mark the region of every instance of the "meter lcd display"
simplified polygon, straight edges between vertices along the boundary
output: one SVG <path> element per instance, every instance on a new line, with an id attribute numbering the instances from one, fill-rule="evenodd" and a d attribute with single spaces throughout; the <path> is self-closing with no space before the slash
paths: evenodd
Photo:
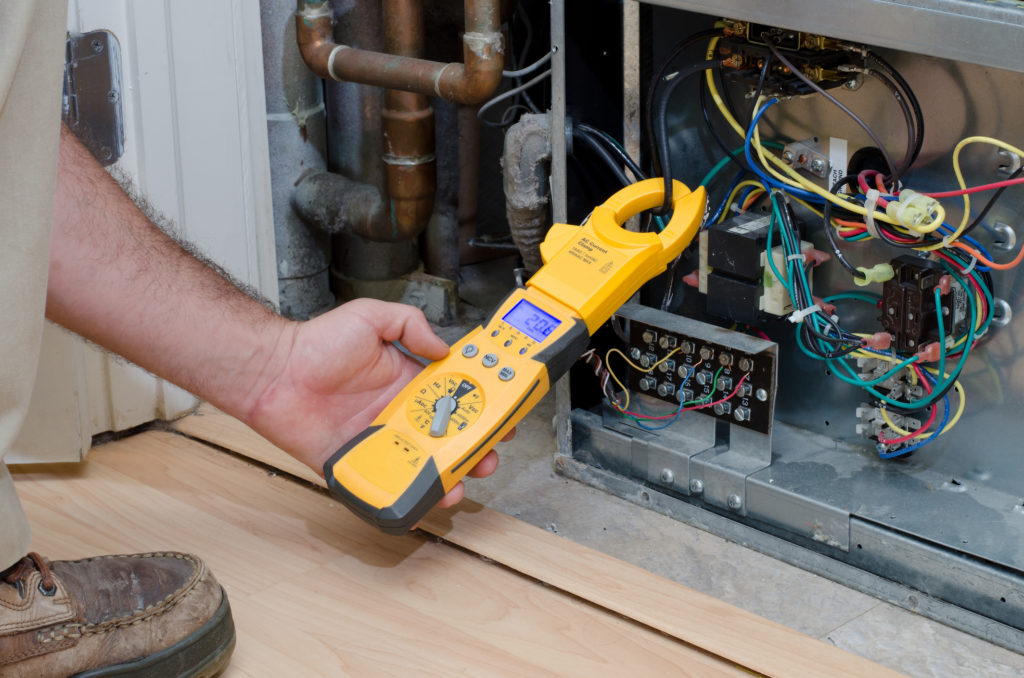
<path id="1" fill-rule="evenodd" d="M 511 310 L 502 317 L 503 321 L 518 329 L 537 341 L 543 341 L 561 324 L 560 320 L 535 306 L 524 299 L 519 301 Z"/>

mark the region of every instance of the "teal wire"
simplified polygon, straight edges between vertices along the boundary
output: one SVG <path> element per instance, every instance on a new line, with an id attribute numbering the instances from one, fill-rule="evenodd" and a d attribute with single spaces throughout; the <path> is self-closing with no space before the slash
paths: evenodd
<path id="1" fill-rule="evenodd" d="M 934 298 L 936 307 L 937 321 L 939 337 L 940 353 L 938 373 L 939 378 L 943 378 L 945 374 L 946 358 L 946 345 L 945 326 L 943 318 L 942 309 L 941 294 L 940 290 L 937 286 L 934 290 Z M 965 344 L 965 353 L 968 347 Z M 968 294 L 973 294 L 969 289 Z"/>
<path id="2" fill-rule="evenodd" d="M 877 304 L 881 297 L 877 295 L 873 295 L 868 293 L 854 292 L 840 292 L 824 298 L 824 301 L 831 303 L 838 300 L 849 299 L 858 300 L 873 304 Z"/>

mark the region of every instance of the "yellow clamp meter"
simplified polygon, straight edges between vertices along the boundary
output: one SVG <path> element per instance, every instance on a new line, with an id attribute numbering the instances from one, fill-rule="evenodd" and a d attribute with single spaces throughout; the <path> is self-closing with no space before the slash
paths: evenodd
<path id="1" fill-rule="evenodd" d="M 370 426 L 330 457 L 323 470 L 332 495 L 354 512 L 387 533 L 400 534 L 410 529 L 526 414 L 585 351 L 591 335 L 646 282 L 663 271 L 694 238 L 705 212 L 706 198 L 703 186 L 692 192 L 680 182 L 673 184 L 673 215 L 662 233 L 637 233 L 621 228 L 627 219 L 663 203 L 663 179 L 650 179 L 624 188 L 595 209 L 582 227 L 554 223 L 540 249 L 545 266 L 505 299 L 486 322 L 454 345 L 447 357 L 430 365 L 402 390 Z"/>

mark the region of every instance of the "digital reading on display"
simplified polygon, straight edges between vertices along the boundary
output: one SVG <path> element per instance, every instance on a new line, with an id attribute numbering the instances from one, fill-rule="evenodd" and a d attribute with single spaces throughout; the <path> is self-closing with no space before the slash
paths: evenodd
<path id="1" fill-rule="evenodd" d="M 549 335 L 561 324 L 560 320 L 538 308 L 526 300 L 521 300 L 501 319 L 537 341 L 542 341 Z"/>

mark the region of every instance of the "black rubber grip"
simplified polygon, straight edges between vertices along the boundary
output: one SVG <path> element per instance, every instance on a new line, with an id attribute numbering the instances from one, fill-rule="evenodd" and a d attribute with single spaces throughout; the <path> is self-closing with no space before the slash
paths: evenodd
<path id="1" fill-rule="evenodd" d="M 392 505 L 379 508 L 372 506 L 350 492 L 336 480 L 333 471 L 334 465 L 348 452 L 382 428 L 381 426 L 371 426 L 362 432 L 331 456 L 324 466 L 324 475 L 331 495 L 361 518 L 387 534 L 401 535 L 406 533 L 446 494 L 434 458 L 429 457 L 416 478 Z"/>

